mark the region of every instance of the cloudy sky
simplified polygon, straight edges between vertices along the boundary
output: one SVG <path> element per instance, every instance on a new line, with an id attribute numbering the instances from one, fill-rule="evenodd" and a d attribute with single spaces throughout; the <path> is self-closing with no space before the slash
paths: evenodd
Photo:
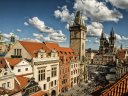
<path id="1" fill-rule="evenodd" d="M 82 14 L 82 17 L 84 20 L 88 29 L 86 43 L 86 48 L 89 48 L 98 49 L 99 43 L 99 35 L 100 37 L 102 31 L 104 31 L 106 35 L 106 37 L 109 37 L 109 34 L 112 27 L 113 27 L 116 34 L 117 41 L 116 44 L 118 48 L 122 43 L 124 47 L 128 47 L 128 0 L 0 0 L 0 30 L 3 35 L 4 36 L 3 41 L 8 41 L 10 36 L 10 35 L 14 34 L 18 40 L 28 40 L 35 41 L 39 42 L 46 41 L 58 42 L 60 45 L 65 46 L 69 46 L 69 36 L 70 32 L 68 31 L 68 27 L 70 23 L 71 25 L 73 18 L 74 20 L 74 15 L 76 11 L 80 10 Z"/>

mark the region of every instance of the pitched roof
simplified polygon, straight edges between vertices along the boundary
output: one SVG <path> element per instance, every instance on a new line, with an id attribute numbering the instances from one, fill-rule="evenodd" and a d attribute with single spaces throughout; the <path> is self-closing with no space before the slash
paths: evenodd
<path id="1" fill-rule="evenodd" d="M 9 62 L 10 66 L 14 66 L 21 62 L 23 60 L 19 58 L 4 58 Z"/>
<path id="2" fill-rule="evenodd" d="M 51 42 L 45 42 L 41 43 L 35 42 L 21 41 L 19 41 L 20 43 L 28 52 L 29 54 L 30 52 L 31 56 L 36 57 L 36 56 L 35 52 L 36 54 L 40 49 L 44 49 L 47 53 L 51 52 L 51 50 L 56 50 L 59 54 L 59 56 L 66 56 L 67 59 L 72 58 L 70 57 L 77 56 L 72 52 L 74 51 L 70 48 L 64 47 L 60 47 L 57 43 Z"/>
<path id="3" fill-rule="evenodd" d="M 43 44 L 38 42 L 33 42 L 23 41 L 19 41 L 22 46 L 28 51 L 31 56 L 35 56 L 35 54 L 34 53 L 40 49 L 43 48 Z"/>
<path id="4" fill-rule="evenodd" d="M 20 84 L 20 88 L 22 89 L 28 84 L 29 78 L 21 76 L 16 76 L 16 77 Z"/>
<path id="5" fill-rule="evenodd" d="M 39 91 L 35 93 L 29 96 L 42 96 L 46 94 L 46 93 L 42 91 Z"/>

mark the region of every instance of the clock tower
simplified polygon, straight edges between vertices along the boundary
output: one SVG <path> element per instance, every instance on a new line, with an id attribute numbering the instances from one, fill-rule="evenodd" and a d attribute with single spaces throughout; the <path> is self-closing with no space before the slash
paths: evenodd
<path id="1" fill-rule="evenodd" d="M 78 53 L 79 59 L 81 62 L 84 62 L 85 54 L 85 47 L 86 43 L 85 45 L 86 39 L 86 35 L 87 29 L 85 25 L 83 19 L 82 21 L 82 17 L 80 11 L 77 11 L 75 18 L 72 25 L 71 24 L 69 28 L 70 34 L 70 48 L 72 48 L 75 52 L 77 55 Z"/>

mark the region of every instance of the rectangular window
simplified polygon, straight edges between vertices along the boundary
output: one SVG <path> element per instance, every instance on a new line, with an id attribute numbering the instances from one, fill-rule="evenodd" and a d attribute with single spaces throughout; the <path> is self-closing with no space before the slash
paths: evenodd
<path id="1" fill-rule="evenodd" d="M 50 77 L 47 77 L 47 82 L 51 81 L 50 80 Z"/>
<path id="2" fill-rule="evenodd" d="M 45 79 L 45 69 L 39 69 L 38 72 L 38 81 L 46 80 Z"/>
<path id="3" fill-rule="evenodd" d="M 57 83 L 56 79 L 54 82 L 54 85 L 58 84 Z"/>
<path id="4" fill-rule="evenodd" d="M 53 80 L 51 83 L 51 87 L 53 87 Z"/>
<path id="5" fill-rule="evenodd" d="M 28 71 L 28 68 L 25 68 L 25 71 Z"/>
<path id="6" fill-rule="evenodd" d="M 10 82 L 7 82 L 7 87 L 10 87 Z"/>
<path id="7" fill-rule="evenodd" d="M 14 49 L 14 55 L 16 55 L 16 49 Z"/>
<path id="8" fill-rule="evenodd" d="M 21 49 L 14 49 L 14 55 L 19 56 L 21 56 Z"/>
<path id="9" fill-rule="evenodd" d="M 18 72 L 21 72 L 21 69 L 18 69 Z"/>
<path id="10" fill-rule="evenodd" d="M 46 84 L 44 84 L 43 88 L 44 86 L 44 90 L 46 90 Z"/>
<path id="11" fill-rule="evenodd" d="M 4 89 L 6 85 L 6 83 L 3 83 L 2 86 Z"/>
<path id="12" fill-rule="evenodd" d="M 50 77 L 54 77 L 57 76 L 57 67 L 53 67 L 51 73 L 52 76 Z"/>

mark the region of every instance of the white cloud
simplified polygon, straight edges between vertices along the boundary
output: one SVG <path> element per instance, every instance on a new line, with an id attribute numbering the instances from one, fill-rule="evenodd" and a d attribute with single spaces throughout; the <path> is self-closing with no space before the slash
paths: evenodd
<path id="1" fill-rule="evenodd" d="M 70 23 L 74 18 L 74 13 L 72 13 L 70 14 L 68 9 L 67 8 L 66 4 L 65 6 L 63 6 L 59 11 L 59 9 L 54 11 L 54 16 L 57 18 L 61 18 L 59 19 L 63 22 L 67 22 Z"/>
<path id="2" fill-rule="evenodd" d="M 47 41 L 62 42 L 64 42 L 66 39 L 65 35 L 61 32 L 63 31 L 60 31 L 56 33 L 52 33 L 47 36 L 49 37 L 44 37 L 44 40 Z"/>
<path id="3" fill-rule="evenodd" d="M 41 34 L 33 33 L 33 36 L 37 39 L 42 39 L 43 37 L 43 35 Z"/>
<path id="4" fill-rule="evenodd" d="M 36 28 L 41 32 L 43 32 L 50 33 L 55 32 L 57 31 L 52 28 L 45 25 L 44 21 L 41 21 L 38 17 L 34 17 L 30 19 L 28 19 L 28 23 L 32 25 Z"/>
<path id="5" fill-rule="evenodd" d="M 123 18 L 122 14 L 118 11 L 116 9 L 110 10 L 103 2 L 99 2 L 96 0 L 76 0 L 74 6 L 74 7 L 76 10 L 80 10 L 84 15 L 92 19 L 92 20 L 99 21 L 113 21 L 117 22 L 119 19 Z"/>
<path id="6" fill-rule="evenodd" d="M 118 34 L 115 34 L 117 40 L 120 40 L 124 41 L 128 40 L 128 37 L 122 36 Z"/>
<path id="7" fill-rule="evenodd" d="M 43 42 L 41 40 L 34 38 L 36 39 L 28 38 L 22 38 L 19 40 L 23 41 L 27 41 L 38 42 Z"/>
<path id="8" fill-rule="evenodd" d="M 87 39 L 86 38 L 86 42 L 91 42 L 91 40 Z"/>
<path id="9" fill-rule="evenodd" d="M 101 36 L 102 31 L 103 29 L 103 25 L 101 23 L 97 22 L 92 22 L 91 25 L 87 25 L 87 32 L 88 30 L 87 36 Z"/>
<path id="10" fill-rule="evenodd" d="M 26 22 L 24 22 L 25 27 L 26 26 L 28 26 L 30 25 Z"/>
<path id="11" fill-rule="evenodd" d="M 19 40 L 19 36 L 15 35 L 14 33 L 10 32 L 11 33 L 6 33 L 2 34 L 3 36 L 3 41 L 10 41 L 11 36 L 14 35 L 16 40 Z"/>
<path id="12" fill-rule="evenodd" d="M 19 29 L 16 29 L 17 32 L 21 32 L 23 30 Z"/>
<path id="13" fill-rule="evenodd" d="M 38 17 L 33 17 L 32 19 L 28 19 L 28 23 L 32 25 L 36 28 L 41 32 L 43 32 L 43 33 L 41 34 L 33 33 L 33 35 L 36 39 L 41 40 L 48 41 L 63 42 L 67 39 L 66 38 L 64 34 L 63 34 L 61 30 L 56 30 L 52 28 L 45 25 L 44 21 L 39 20 Z M 47 37 L 46 34 L 45 35 L 45 36 L 41 35 L 45 32 L 45 33 L 49 33 L 47 35 Z"/>
<path id="14" fill-rule="evenodd" d="M 94 42 L 95 44 L 99 44 L 100 43 L 99 40 L 95 40 Z"/>
<path id="15" fill-rule="evenodd" d="M 124 9 L 128 9 L 128 0 L 106 0 L 108 1 L 114 6 L 118 8 Z"/>

